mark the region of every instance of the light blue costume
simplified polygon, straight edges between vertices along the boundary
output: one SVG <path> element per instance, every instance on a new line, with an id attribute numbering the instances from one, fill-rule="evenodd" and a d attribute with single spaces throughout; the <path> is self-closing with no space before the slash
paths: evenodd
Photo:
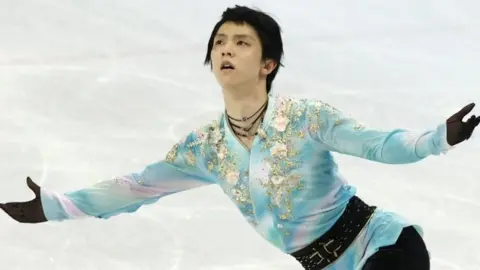
<path id="1" fill-rule="evenodd" d="M 326 232 L 341 215 L 348 201 L 357 191 L 340 176 L 332 151 L 388 164 L 403 164 L 416 162 L 432 155 L 440 155 L 451 148 L 446 141 L 446 125 L 442 124 L 430 131 L 415 133 L 404 130 L 382 131 L 370 129 L 331 106 L 320 101 L 271 95 L 264 119 L 250 151 L 235 137 L 224 114 L 215 121 L 189 134 L 174 146 L 164 159 L 148 166 L 140 172 L 97 183 L 91 187 L 59 195 L 42 188 L 42 202 L 47 219 L 51 221 L 90 217 L 107 218 L 122 213 L 134 212 L 144 204 L 150 204 L 167 195 L 198 187 L 215 184 L 235 203 L 243 216 L 265 239 L 285 253 L 291 253 L 305 247 Z M 422 234 L 420 227 L 405 220 L 396 214 L 377 209 L 374 215 L 353 244 L 336 262 L 327 268 L 333 270 L 360 268 L 367 258 L 375 252 L 379 247 L 394 244 L 402 229 L 413 224 Z"/>

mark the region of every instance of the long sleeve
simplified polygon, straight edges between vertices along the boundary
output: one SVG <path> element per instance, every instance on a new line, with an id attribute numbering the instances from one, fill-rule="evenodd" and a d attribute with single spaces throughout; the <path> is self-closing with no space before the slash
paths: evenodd
<path id="1" fill-rule="evenodd" d="M 446 124 L 439 124 L 436 129 L 420 132 L 415 132 L 402 129 L 396 129 L 389 131 L 384 131 L 378 130 L 368 127 L 351 117 L 346 115 L 339 110 L 327 104 L 317 101 L 313 101 L 308 106 L 307 120 L 310 134 L 313 138 L 324 146 L 327 150 L 340 153 L 354 156 L 378 162 L 392 164 L 400 164 L 413 163 L 423 159 L 431 155 L 439 155 L 448 151 L 452 147 L 447 143 L 446 136 Z"/>
<path id="2" fill-rule="evenodd" d="M 213 184 L 214 180 L 210 180 L 200 155 L 199 145 L 191 142 L 198 141 L 196 133 L 191 133 L 185 139 L 178 143 L 170 150 L 165 159 L 146 166 L 143 171 L 99 182 L 87 188 L 62 194 L 51 192 L 45 189 L 41 189 L 41 200 L 45 215 L 49 221 L 56 220 L 56 221 L 86 217 L 108 218 L 123 213 L 129 213 L 137 211 L 142 205 L 154 203 L 165 196 L 186 190 Z"/>

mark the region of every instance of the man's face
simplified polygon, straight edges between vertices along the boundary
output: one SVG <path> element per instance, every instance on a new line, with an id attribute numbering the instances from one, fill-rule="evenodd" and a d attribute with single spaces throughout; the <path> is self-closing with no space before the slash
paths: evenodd
<path id="1" fill-rule="evenodd" d="M 224 88 L 234 87 L 246 83 L 256 83 L 262 75 L 266 76 L 270 72 L 266 72 L 265 65 L 261 59 L 262 55 L 262 49 L 261 42 L 255 30 L 247 24 L 236 24 L 232 22 L 225 22 L 219 29 L 215 37 L 211 53 L 212 66 L 212 70 L 219 84 Z"/>

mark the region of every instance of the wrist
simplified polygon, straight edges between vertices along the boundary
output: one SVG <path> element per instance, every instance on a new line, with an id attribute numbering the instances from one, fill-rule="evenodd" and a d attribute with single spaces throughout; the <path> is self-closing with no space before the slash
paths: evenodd
<path id="1" fill-rule="evenodd" d="M 432 143 L 435 147 L 439 155 L 441 153 L 444 154 L 454 148 L 454 146 L 453 146 L 448 143 L 447 136 L 447 126 L 445 122 L 437 127 L 435 134 L 432 138 Z"/>

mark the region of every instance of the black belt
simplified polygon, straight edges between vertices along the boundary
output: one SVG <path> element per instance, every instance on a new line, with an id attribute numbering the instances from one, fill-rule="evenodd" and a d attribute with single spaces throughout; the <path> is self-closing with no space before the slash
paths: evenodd
<path id="1" fill-rule="evenodd" d="M 331 229 L 319 238 L 307 246 L 302 249 L 290 254 L 298 261 L 299 261 L 305 270 L 317 270 L 322 269 L 328 266 L 340 257 L 350 246 L 368 222 L 377 207 L 368 205 L 355 195 L 349 201 L 344 212 Z"/>

